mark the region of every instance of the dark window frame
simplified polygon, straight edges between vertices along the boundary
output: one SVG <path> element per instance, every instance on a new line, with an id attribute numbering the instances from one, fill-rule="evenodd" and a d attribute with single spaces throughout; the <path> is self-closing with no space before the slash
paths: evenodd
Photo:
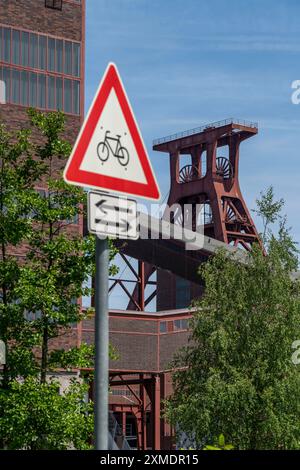
<path id="1" fill-rule="evenodd" d="M 182 319 L 178 319 L 174 320 L 174 331 L 184 331 L 189 329 L 189 319 L 187 318 L 180 318 Z"/>
<path id="2" fill-rule="evenodd" d="M 167 332 L 167 322 L 165 321 L 160 321 L 160 334 L 168 333 Z"/>
<path id="3" fill-rule="evenodd" d="M 45 0 L 45 7 L 48 8 L 61 11 L 62 9 L 62 0 Z"/>
<path id="4" fill-rule="evenodd" d="M 82 45 L 80 41 L 76 41 L 57 36 L 45 34 L 21 28 L 17 28 L 7 27 L 0 22 L 0 61 L 10 65 L 35 70 L 39 70 L 77 79 L 81 80 Z M 16 61 L 13 60 L 13 37 L 14 33 L 19 34 L 19 48 L 18 57 Z M 49 46 L 52 41 L 54 41 L 53 56 L 53 67 L 50 67 Z M 28 40 L 28 44 L 25 48 L 22 40 L 22 36 L 27 36 Z M 66 65 L 68 65 L 68 71 L 66 71 Z M 27 64 L 25 63 L 27 58 Z"/>
<path id="5" fill-rule="evenodd" d="M 4 80 L 6 87 L 6 102 L 12 104 L 25 107 L 32 106 L 38 109 L 49 111 L 55 111 L 59 109 L 67 115 L 80 116 L 80 102 L 81 104 L 80 87 L 81 85 L 80 80 L 65 79 L 54 74 L 48 74 L 32 71 L 24 68 L 7 66 L 6 64 L 0 64 L 0 80 Z M 66 80 L 69 86 L 67 100 L 65 90 Z M 51 92 L 50 85 L 53 84 L 52 91 L 52 95 L 50 96 Z M 15 80 L 18 74 L 18 86 Z"/>
<path id="6" fill-rule="evenodd" d="M 55 55 L 54 60 L 59 62 L 61 65 L 65 65 L 66 46 L 67 40 L 63 38 L 50 35 L 45 35 L 21 28 L 17 28 L 7 27 L 0 23 L 0 43 L 2 55 L 0 59 L 1 77 L 5 78 L 6 88 L 6 102 L 23 107 L 33 106 L 42 110 L 54 110 L 59 109 L 68 115 L 80 116 L 82 111 L 81 95 L 82 89 L 82 79 L 80 71 L 81 63 L 81 43 L 77 41 L 70 41 L 69 54 L 70 52 L 70 65 L 72 68 L 71 75 L 65 74 L 64 69 L 60 70 L 49 71 L 48 59 L 48 42 L 51 38 L 55 40 Z M 21 63 L 15 64 L 12 59 L 12 41 L 13 31 L 19 34 L 19 56 L 17 62 Z M 49 83 L 55 76 L 55 96 L 54 98 L 55 106 L 48 107 L 48 101 Z M 43 82 L 46 77 L 46 95 L 44 101 L 44 91 L 42 101 L 40 101 Z M 5 50 L 5 44 L 4 37 L 9 39 L 9 58 Z M 17 72 L 20 76 L 19 85 L 15 82 L 13 88 L 13 76 L 15 77 Z M 41 51 L 44 51 L 45 62 L 41 63 Z M 26 39 L 25 44 L 23 44 L 22 38 Z M 59 55 L 59 60 L 55 57 Z"/>

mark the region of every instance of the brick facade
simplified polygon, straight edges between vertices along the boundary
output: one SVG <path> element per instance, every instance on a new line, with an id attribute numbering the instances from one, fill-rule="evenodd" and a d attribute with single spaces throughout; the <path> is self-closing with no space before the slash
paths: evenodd
<path id="1" fill-rule="evenodd" d="M 16 130 L 24 129 L 29 127 L 29 121 L 27 113 L 28 108 L 11 104 L 0 104 L 0 119 L 1 123 L 5 124 L 9 132 L 12 132 Z M 81 117 L 68 115 L 66 118 L 64 138 L 69 142 L 73 144 L 77 136 L 80 129 L 81 121 Z M 64 160 L 56 163 L 56 167 L 58 170 L 63 168 L 65 164 Z M 35 142 L 40 141 L 41 143 L 41 139 L 37 137 L 38 133 L 34 130 L 32 135 Z"/>
<path id="2" fill-rule="evenodd" d="M 0 25 L 14 28 L 26 31 L 52 36 L 69 41 L 79 41 L 81 46 L 80 61 L 80 73 L 78 78 L 80 79 L 80 111 L 79 116 L 66 115 L 66 136 L 69 141 L 74 142 L 79 131 L 84 115 L 84 72 L 85 50 L 85 0 L 63 0 L 61 11 L 45 7 L 45 0 L 7 0 L 1 2 L 0 15 Z M 16 105 L 6 106 L 0 105 L 0 117 L 12 129 L 18 128 L 27 121 L 26 111 L 26 107 Z M 44 73 L 48 74 L 45 70 L 31 69 L 40 73 Z M 7 66 L 7 63 L 1 61 L 0 57 L 0 65 Z M 22 66 L 16 66 L 22 70 Z M 49 71 L 49 75 L 54 73 Z"/>
<path id="3" fill-rule="evenodd" d="M 45 8 L 45 0 L 6 0 L 1 2 L 0 17 L 0 23 L 33 31 L 78 41 L 83 41 L 84 37 L 83 20 L 85 0 L 78 2 L 74 2 L 63 0 L 62 5 L 62 11 L 48 8 Z"/>
<path id="4" fill-rule="evenodd" d="M 85 36 L 85 0 L 78 1 L 66 0 L 62 1 L 62 11 L 45 7 L 45 0 L 6 0 L 1 2 L 0 15 L 0 24 L 4 26 L 57 37 L 66 40 L 81 42 L 81 57 L 80 74 L 81 86 L 80 90 L 81 106 L 80 115 L 66 115 L 64 138 L 73 145 L 78 134 L 83 119 L 84 83 L 84 58 Z M 29 121 L 27 113 L 29 107 L 13 104 L 0 104 L 0 122 L 4 124 L 9 132 L 13 133 L 14 131 L 29 127 Z M 79 345 L 80 336 L 80 326 L 67 331 L 54 341 L 52 341 L 50 347 L 55 348 L 63 347 L 67 349 Z M 68 226 L 68 232 L 71 236 L 83 233 L 83 217 L 79 215 L 78 222 Z M 21 263 L 27 249 L 26 244 L 12 248 L 11 253 L 19 258 Z M 43 139 L 38 131 L 32 129 L 32 138 L 34 142 L 41 144 Z M 63 159 L 53 163 L 56 171 L 60 173 L 66 163 Z M 0 65 L 7 67 L 12 65 L 0 61 Z M 46 188 L 41 181 L 36 187 L 40 188 Z"/>
<path id="5" fill-rule="evenodd" d="M 163 373 L 170 370 L 172 361 L 180 348 L 187 344 L 190 333 L 188 329 L 174 329 L 174 321 L 181 319 L 189 320 L 192 315 L 191 311 L 187 309 L 163 312 L 150 314 L 133 312 L 111 311 L 109 320 L 110 342 L 114 347 L 119 359 L 110 362 L 110 369 L 125 372 L 144 372 Z M 94 319 L 92 318 L 83 322 L 81 331 L 82 341 L 92 345 L 94 341 Z M 161 323 L 166 323 L 168 328 L 163 332 L 159 331 Z"/>

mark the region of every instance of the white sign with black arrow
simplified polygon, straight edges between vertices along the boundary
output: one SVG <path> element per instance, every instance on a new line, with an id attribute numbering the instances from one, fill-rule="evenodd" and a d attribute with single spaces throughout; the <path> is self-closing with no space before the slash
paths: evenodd
<path id="1" fill-rule="evenodd" d="M 137 205 L 136 201 L 130 199 L 103 193 L 90 191 L 88 195 L 88 229 L 90 233 L 94 233 L 102 237 L 108 237 L 126 239 L 132 239 L 136 240 L 139 236 L 138 232 Z"/>

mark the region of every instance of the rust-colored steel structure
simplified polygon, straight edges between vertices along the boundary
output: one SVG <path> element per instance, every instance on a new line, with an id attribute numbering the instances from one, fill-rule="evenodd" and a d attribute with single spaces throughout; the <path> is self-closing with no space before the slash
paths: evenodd
<path id="1" fill-rule="evenodd" d="M 250 251 L 253 243 L 257 243 L 262 246 L 258 233 L 242 195 L 239 183 L 239 166 L 240 144 L 245 140 L 257 134 L 258 130 L 257 123 L 249 122 L 231 118 L 155 140 L 153 144 L 153 150 L 168 153 L 170 161 L 170 190 L 166 210 L 163 216 L 166 220 L 170 220 L 170 214 L 173 223 L 182 225 L 183 220 L 188 221 L 193 230 L 198 230 L 200 225 L 205 235 L 230 245 Z M 141 289 L 145 289 L 149 279 L 154 270 L 161 267 L 166 270 L 163 249 L 156 265 L 149 263 L 149 240 L 142 240 L 139 244 L 139 249 L 133 249 L 132 243 L 126 243 L 122 252 L 146 261 L 143 271 L 143 284 L 136 285 L 128 304 L 128 309 L 141 310 L 138 301 Z M 176 308 L 176 301 L 167 301 L 166 292 L 175 300 L 176 277 L 165 273 L 159 269 L 157 275 L 157 287 L 156 291 L 158 308 L 167 309 Z M 187 252 L 183 250 L 181 263 L 188 266 L 194 260 L 198 260 L 199 252 Z M 190 273 L 180 277 L 201 285 L 201 279 L 194 279 L 194 270 L 184 269 Z M 190 301 L 194 295 L 200 295 L 201 291 L 194 284 L 191 289 Z M 182 157 L 191 159 L 189 164 L 181 165 Z M 170 242 L 169 247 L 175 244 Z"/>
<path id="2" fill-rule="evenodd" d="M 182 223 L 183 217 L 192 217 L 192 225 L 195 231 L 198 225 L 203 224 L 205 235 L 235 246 L 240 246 L 249 251 L 254 242 L 260 243 L 258 234 L 242 195 L 239 184 L 239 151 L 241 142 L 258 133 L 257 124 L 233 119 L 227 119 L 206 126 L 170 136 L 154 141 L 153 150 L 169 153 L 170 161 L 171 186 L 168 201 L 168 207 L 178 203 L 182 208 L 178 218 L 174 214 L 174 222 Z M 180 159 L 181 155 L 189 155 L 191 164 L 180 167 Z M 182 207 L 186 204 L 191 204 L 193 213 L 186 215 Z M 196 213 L 196 204 L 202 205 L 202 213 Z M 227 149 L 223 155 L 217 151 Z"/>
<path id="3" fill-rule="evenodd" d="M 110 361 L 110 384 L 111 392 L 109 400 L 109 406 L 132 447 L 144 450 L 149 449 L 170 449 L 174 446 L 172 429 L 162 417 L 164 399 L 172 393 L 172 372 L 170 365 L 175 353 L 188 342 L 189 334 L 189 321 L 192 317 L 193 311 L 189 309 L 179 309 L 175 311 L 156 312 L 151 313 L 131 311 L 113 310 L 109 311 L 110 331 L 110 342 L 115 347 L 118 354 L 118 359 Z M 81 341 L 88 344 L 92 344 L 94 340 L 94 322 L 91 318 L 83 321 L 81 331 Z M 89 368 L 83 372 L 90 373 Z"/>
<path id="4" fill-rule="evenodd" d="M 128 299 L 128 305 L 127 310 L 144 311 L 150 302 L 155 298 L 157 293 L 156 288 L 147 296 L 145 290 L 145 268 L 146 264 L 143 260 L 138 260 L 138 265 L 137 270 L 133 265 L 133 264 L 130 260 L 130 256 L 126 256 L 121 250 L 120 254 L 122 259 L 134 277 L 134 279 L 122 278 L 110 278 L 111 284 L 109 288 L 109 293 L 111 293 L 116 286 L 120 286 L 123 291 Z M 149 280 L 149 278 L 153 273 L 155 271 L 155 267 L 153 267 L 147 271 L 148 278 L 147 282 L 148 286 L 156 286 L 157 282 L 153 280 Z M 137 297 L 134 296 L 129 289 L 128 284 L 134 284 L 137 292 Z"/>

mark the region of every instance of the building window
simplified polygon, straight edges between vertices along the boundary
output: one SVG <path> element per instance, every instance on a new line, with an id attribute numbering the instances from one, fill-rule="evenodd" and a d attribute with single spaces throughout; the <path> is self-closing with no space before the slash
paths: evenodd
<path id="1" fill-rule="evenodd" d="M 29 106 L 34 107 L 38 106 L 37 105 L 37 74 L 35 73 L 30 73 L 29 78 Z"/>
<path id="2" fill-rule="evenodd" d="M 63 73 L 63 40 L 56 40 L 56 72 L 61 73 Z"/>
<path id="3" fill-rule="evenodd" d="M 10 62 L 11 43 L 11 29 L 9 28 L 2 28 L 3 30 L 3 60 L 6 62 Z"/>
<path id="4" fill-rule="evenodd" d="M 0 60 L 13 65 L 18 65 L 35 69 L 46 70 L 79 78 L 80 76 L 81 48 L 80 43 L 61 39 L 57 39 L 48 36 L 0 26 Z"/>
<path id="5" fill-rule="evenodd" d="M 174 320 L 174 331 L 183 330 L 187 330 L 189 325 L 188 324 L 188 319 L 182 319 L 178 320 Z"/>
<path id="6" fill-rule="evenodd" d="M 22 32 L 21 35 L 21 65 L 23 66 L 27 66 L 29 62 L 29 33 L 27 32 Z"/>
<path id="7" fill-rule="evenodd" d="M 11 99 L 12 103 L 17 104 L 21 103 L 20 102 L 20 71 L 18 70 L 13 69 L 12 71 L 11 86 Z"/>
<path id="8" fill-rule="evenodd" d="M 38 320 L 42 318 L 42 314 L 41 310 L 38 310 L 34 312 L 26 310 L 24 314 L 24 318 L 29 322 Z"/>
<path id="9" fill-rule="evenodd" d="M 132 396 L 132 392 L 130 390 L 124 389 L 114 389 L 114 388 L 111 390 L 111 394 L 115 396 Z"/>
<path id="10" fill-rule="evenodd" d="M 80 85 L 78 81 L 74 81 L 73 79 L 73 114 L 80 114 Z"/>
<path id="11" fill-rule="evenodd" d="M 5 83 L 6 97 L 6 102 L 24 106 L 37 107 L 43 109 L 56 110 L 60 110 L 66 113 L 80 115 L 80 82 L 76 80 L 64 79 L 62 77 L 48 76 L 18 69 L 0 66 L 0 79 Z"/>
<path id="12" fill-rule="evenodd" d="M 20 104 L 22 104 L 24 106 L 28 106 L 29 102 L 29 73 L 26 71 L 21 71 L 20 80 Z"/>
<path id="13" fill-rule="evenodd" d="M 72 62 L 73 66 L 72 73 L 73 76 L 78 77 L 80 76 L 80 45 L 77 43 L 73 43 L 73 50 L 72 55 L 73 53 Z"/>
<path id="14" fill-rule="evenodd" d="M 55 70 L 55 39 L 53 38 L 48 38 L 48 70 L 54 72 Z"/>
<path id="15" fill-rule="evenodd" d="M 56 79 L 56 109 L 60 111 L 64 110 L 63 109 L 63 79 L 58 77 Z"/>
<path id="16" fill-rule="evenodd" d="M 71 113 L 72 109 L 72 81 L 68 79 L 64 79 L 64 111 L 67 113 Z"/>
<path id="17" fill-rule="evenodd" d="M 47 53 L 47 37 L 45 36 L 39 35 L 38 54 L 39 55 L 38 68 L 42 70 L 46 70 L 47 64 L 46 65 Z"/>
<path id="18" fill-rule="evenodd" d="M 48 8 L 59 10 L 62 10 L 62 0 L 45 0 L 45 7 Z"/>
<path id="19" fill-rule="evenodd" d="M 126 423 L 126 437 L 130 437 L 134 436 L 133 431 L 134 433 L 133 428 L 133 424 L 131 423 Z"/>
<path id="20" fill-rule="evenodd" d="M 39 74 L 38 77 L 38 97 L 37 106 L 40 108 L 45 108 L 46 106 L 46 76 L 42 74 Z"/>
<path id="21" fill-rule="evenodd" d="M 29 63 L 30 64 L 26 65 L 32 68 L 38 68 L 38 35 L 33 33 L 30 33 L 30 38 L 29 57 Z"/>
<path id="22" fill-rule="evenodd" d="M 162 321 L 161 323 L 160 321 L 160 333 L 166 333 L 167 329 L 167 325 L 166 321 Z"/>
<path id="23" fill-rule="evenodd" d="M 64 73 L 67 75 L 72 75 L 72 42 L 68 41 L 67 41 L 65 43 L 65 54 Z"/>
<path id="24" fill-rule="evenodd" d="M 10 73 L 10 69 L 5 67 L 4 66 L 3 71 L 4 72 L 0 71 L 0 75 L 5 84 L 5 95 L 6 93 L 5 100 L 7 102 L 9 102 L 11 94 L 11 86 Z"/>
<path id="25" fill-rule="evenodd" d="M 18 65 L 20 64 L 20 32 L 17 30 L 13 30 L 12 33 L 12 56 L 11 60 L 13 64 Z"/>
<path id="26" fill-rule="evenodd" d="M 29 106 L 52 110 L 60 110 L 66 113 L 80 115 L 80 81 L 76 78 L 80 78 L 81 48 L 79 43 L 51 37 L 43 35 L 0 26 L 0 70 L 0 80 L 5 81 L 6 97 L 6 102 L 25 106 Z M 48 76 L 43 72 L 47 71 L 52 73 Z M 7 63 L 12 67 L 6 67 Z"/>
<path id="27" fill-rule="evenodd" d="M 55 77 L 49 76 L 48 79 L 48 109 L 53 110 L 56 108 L 55 105 Z"/>

